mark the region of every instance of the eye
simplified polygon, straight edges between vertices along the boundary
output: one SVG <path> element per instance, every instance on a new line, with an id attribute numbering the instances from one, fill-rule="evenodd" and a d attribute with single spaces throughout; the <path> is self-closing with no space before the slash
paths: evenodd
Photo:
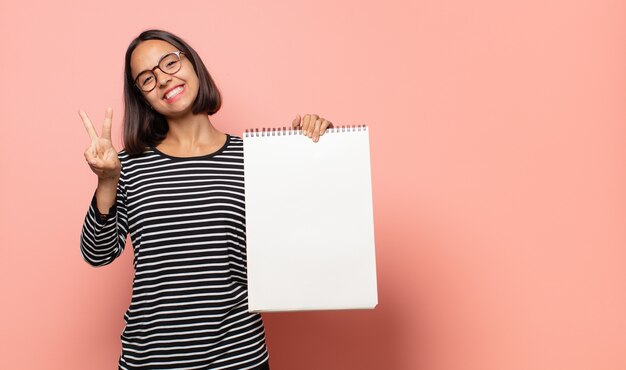
<path id="1" fill-rule="evenodd" d="M 151 76 L 147 76 L 144 80 L 143 78 L 142 85 L 146 86 L 145 85 L 149 83 L 150 83 L 153 77 Z"/>

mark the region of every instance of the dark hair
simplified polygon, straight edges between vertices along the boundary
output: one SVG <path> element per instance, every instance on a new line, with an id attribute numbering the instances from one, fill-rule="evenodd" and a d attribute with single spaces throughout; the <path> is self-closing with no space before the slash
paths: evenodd
<path id="1" fill-rule="evenodd" d="M 179 37 L 167 31 L 152 29 L 143 32 L 131 42 L 127 49 L 125 57 L 124 80 L 124 97 L 125 109 L 123 122 L 124 130 L 124 148 L 128 154 L 132 156 L 137 155 L 146 150 L 148 146 L 156 146 L 165 138 L 169 128 L 167 121 L 164 116 L 151 108 L 140 91 L 135 87 L 130 65 L 132 53 L 141 42 L 148 40 L 161 40 L 169 43 L 184 53 L 191 63 L 199 81 L 199 91 L 192 108 L 192 114 L 206 112 L 209 116 L 215 113 L 221 108 L 221 96 L 219 91 L 203 62 L 194 49 Z"/>

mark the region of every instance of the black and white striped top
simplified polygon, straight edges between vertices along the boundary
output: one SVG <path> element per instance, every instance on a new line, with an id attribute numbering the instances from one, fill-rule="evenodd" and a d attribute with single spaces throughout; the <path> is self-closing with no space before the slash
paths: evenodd
<path id="1" fill-rule="evenodd" d="M 102 266 L 111 263 L 123 250 L 129 231 L 134 253 L 134 277 L 131 303 L 124 316 L 126 325 L 121 335 L 122 347 L 119 363 L 120 369 L 255 369 L 268 360 L 263 323 L 260 315 L 247 312 L 243 146 L 242 138 L 228 135 L 223 148 L 210 155 L 184 158 L 170 156 L 152 147 L 138 157 L 131 158 L 124 150 L 120 151 L 121 173 L 117 189 L 117 201 L 105 217 L 98 212 L 94 194 L 84 221 L 80 243 L 81 256 L 91 265 Z"/>

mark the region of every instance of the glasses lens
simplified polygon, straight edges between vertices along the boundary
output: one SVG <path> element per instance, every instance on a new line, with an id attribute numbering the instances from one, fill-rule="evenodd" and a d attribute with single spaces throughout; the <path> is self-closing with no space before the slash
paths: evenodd
<path id="1" fill-rule="evenodd" d="M 164 72 L 170 74 L 176 73 L 180 68 L 181 66 L 180 60 L 178 55 L 174 53 L 170 53 L 165 56 L 161 61 L 159 65 L 159 68 Z"/>
<path id="2" fill-rule="evenodd" d="M 153 72 L 151 71 L 144 71 L 137 77 L 136 82 L 139 88 L 140 88 L 144 91 L 150 91 L 155 87 L 156 83 L 156 79 Z"/>

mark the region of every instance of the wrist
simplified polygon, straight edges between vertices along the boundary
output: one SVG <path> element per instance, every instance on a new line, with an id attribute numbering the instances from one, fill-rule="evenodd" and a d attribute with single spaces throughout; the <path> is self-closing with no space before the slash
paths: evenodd
<path id="1" fill-rule="evenodd" d="M 107 187 L 115 186 L 116 187 L 119 180 L 119 175 L 114 175 L 116 176 L 106 176 L 98 177 L 98 187 L 102 186 Z"/>

